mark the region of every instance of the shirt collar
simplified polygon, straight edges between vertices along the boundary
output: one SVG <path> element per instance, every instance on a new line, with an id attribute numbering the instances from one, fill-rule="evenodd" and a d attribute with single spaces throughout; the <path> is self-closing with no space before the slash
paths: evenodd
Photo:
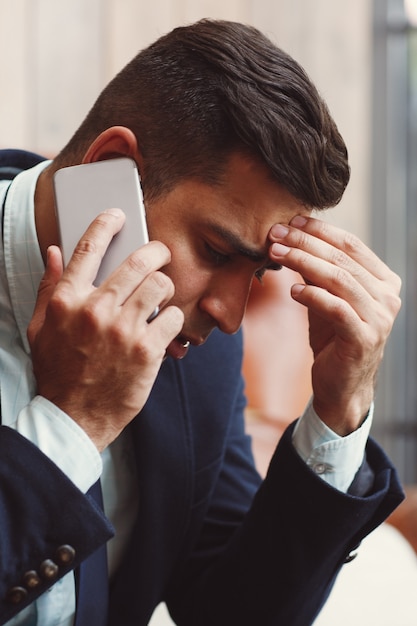
<path id="1" fill-rule="evenodd" d="M 12 307 L 26 353 L 30 353 L 30 349 L 26 334 L 27 328 L 32 316 L 40 281 L 44 272 L 44 265 L 38 242 L 35 223 L 34 204 L 34 199 L 36 184 L 40 174 L 52 161 L 44 161 L 30 169 L 21 172 L 12 182 L 8 191 L 4 211 L 4 247 L 5 263 Z"/>

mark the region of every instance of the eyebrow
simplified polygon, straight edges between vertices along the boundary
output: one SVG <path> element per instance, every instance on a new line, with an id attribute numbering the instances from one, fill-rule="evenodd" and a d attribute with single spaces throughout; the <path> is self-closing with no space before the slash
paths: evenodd
<path id="1" fill-rule="evenodd" d="M 256 263 L 267 264 L 269 260 L 267 252 L 263 249 L 262 250 L 251 248 L 246 244 L 236 235 L 228 230 L 217 224 L 213 224 L 209 223 L 209 228 L 226 242 L 238 254 L 247 258 Z M 270 265 L 273 265 L 272 261 Z"/>

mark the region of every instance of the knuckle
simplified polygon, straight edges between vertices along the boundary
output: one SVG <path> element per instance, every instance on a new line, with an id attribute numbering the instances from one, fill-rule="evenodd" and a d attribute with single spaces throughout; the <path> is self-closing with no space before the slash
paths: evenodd
<path id="1" fill-rule="evenodd" d="M 402 280 L 400 276 L 393 272 L 391 272 L 391 280 L 395 293 L 399 296 L 402 286 Z"/>
<path id="2" fill-rule="evenodd" d="M 401 299 L 399 295 L 394 295 L 394 293 L 391 297 L 390 302 L 390 308 L 394 313 L 395 315 L 400 311 L 402 303 Z"/>
<path id="3" fill-rule="evenodd" d="M 160 271 L 157 271 L 153 273 L 151 278 L 156 287 L 168 295 L 173 294 L 174 292 L 174 286 L 172 281 L 167 275 Z"/>
<path id="4" fill-rule="evenodd" d="M 348 269 L 351 263 L 350 259 L 345 252 L 337 248 L 333 248 L 331 251 L 330 262 L 337 267 L 341 269 Z"/>
<path id="5" fill-rule="evenodd" d="M 393 318 L 389 316 L 385 316 L 381 321 L 381 327 L 382 325 L 381 332 L 381 336 L 385 342 L 386 339 L 389 335 L 392 329 L 393 323 Z"/>
<path id="6" fill-rule="evenodd" d="M 98 300 L 93 298 L 75 301 L 73 297 L 68 296 L 64 294 L 65 298 L 58 294 L 50 301 L 51 308 L 56 324 L 64 328 L 72 329 L 80 337 L 86 338 L 105 328 L 105 316 L 103 316 L 103 310 Z"/>
<path id="7" fill-rule="evenodd" d="M 296 246 L 301 249 L 305 249 L 308 248 L 309 243 L 310 239 L 310 235 L 306 233 L 303 231 L 297 230 L 293 230 L 293 235 L 296 240 Z"/>
<path id="8" fill-rule="evenodd" d="M 142 276 L 148 275 L 152 270 L 150 259 L 139 250 L 137 250 L 128 257 L 126 261 L 128 268 L 134 272 Z"/>
<path id="9" fill-rule="evenodd" d="M 147 341 L 143 338 L 140 340 L 136 341 L 132 348 L 135 360 L 135 361 L 143 363 L 148 363 L 154 361 L 157 356 L 159 356 L 159 352 L 157 355 L 156 349 L 155 342 Z"/>
<path id="10" fill-rule="evenodd" d="M 298 259 L 297 261 L 299 265 L 299 273 L 303 276 L 308 275 L 311 263 L 311 258 L 309 254 L 300 249 L 299 248 L 298 255 Z"/>
<path id="11" fill-rule="evenodd" d="M 172 307 L 175 317 L 175 318 L 179 323 L 183 324 L 185 319 L 185 317 L 184 312 L 178 307 L 174 306 Z"/>
<path id="12" fill-rule="evenodd" d="M 96 243 L 93 238 L 85 237 L 79 241 L 76 246 L 73 253 L 74 258 L 78 257 L 82 258 L 88 255 L 93 255 L 97 254 L 98 249 Z"/>
<path id="13" fill-rule="evenodd" d="M 126 344 L 126 340 L 128 340 L 127 334 L 123 324 L 119 321 L 118 323 L 114 323 L 109 326 L 107 330 L 107 334 L 109 343 L 116 348 Z"/>
<path id="14" fill-rule="evenodd" d="M 350 309 L 347 303 L 342 299 L 337 299 L 333 305 L 333 316 L 336 322 L 340 324 L 344 324 L 348 317 L 350 312 Z"/>
<path id="15" fill-rule="evenodd" d="M 351 274 L 342 267 L 335 265 L 333 268 L 331 275 L 331 283 L 335 286 L 345 285 L 349 282 L 351 282 Z"/>
<path id="16" fill-rule="evenodd" d="M 182 310 L 178 307 L 171 305 L 166 310 L 170 317 L 171 327 L 172 325 L 172 331 L 177 332 L 181 329 L 184 323 L 185 316 Z"/>
<path id="17" fill-rule="evenodd" d="M 350 257 L 355 257 L 359 252 L 362 247 L 363 249 L 363 244 L 359 238 L 354 234 L 349 232 L 345 232 L 343 236 L 342 245 L 342 250 Z"/>
<path id="18" fill-rule="evenodd" d="M 392 326 L 397 315 L 401 307 L 401 301 L 400 297 L 394 294 L 390 294 L 388 298 L 385 302 L 384 311 L 383 315 L 381 315 L 382 319 L 386 318 L 386 324 L 391 331 Z"/>
<path id="19" fill-rule="evenodd" d="M 100 318 L 100 314 L 98 308 L 96 304 L 92 302 L 90 302 L 84 306 L 81 312 L 82 320 L 83 323 L 88 326 L 95 326 Z"/>
<path id="20" fill-rule="evenodd" d="M 64 281 L 60 289 L 57 289 L 52 295 L 49 301 L 47 309 L 47 315 L 52 317 L 58 323 L 63 320 L 66 316 L 68 312 L 70 299 L 67 296 L 65 285 Z"/>

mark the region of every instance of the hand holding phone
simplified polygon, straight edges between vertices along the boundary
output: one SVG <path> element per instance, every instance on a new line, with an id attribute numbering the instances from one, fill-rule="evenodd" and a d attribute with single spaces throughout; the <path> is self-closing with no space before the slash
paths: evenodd
<path id="1" fill-rule="evenodd" d="M 135 250 L 149 241 L 147 229 L 145 209 L 139 175 L 135 161 L 126 157 L 112 159 L 62 168 L 54 174 L 54 187 L 56 203 L 56 214 L 64 263 L 66 267 L 79 240 L 95 217 L 104 210 L 112 208 L 121 208 L 127 217 L 123 228 L 113 239 L 104 256 L 94 283 L 97 286 Z"/>
<path id="2" fill-rule="evenodd" d="M 88 435 L 100 451 L 112 442 L 142 409 L 148 397 L 168 348 L 181 331 L 185 317 L 179 308 L 170 304 L 174 291 L 173 282 L 159 269 L 170 262 L 170 251 L 161 241 L 155 241 L 134 252 L 139 263 L 124 263 L 96 289 L 92 284 L 92 272 L 96 270 L 113 234 L 117 233 L 124 221 L 121 214 L 104 212 L 87 229 L 81 240 L 82 254 L 72 255 L 66 270 L 62 274 L 62 255 L 57 246 L 49 246 L 45 273 L 41 282 L 33 315 L 28 328 L 28 336 L 38 394 L 48 399 L 74 420 Z M 151 324 L 146 322 L 157 303 L 162 305 L 160 314 Z M 153 273 L 161 273 L 158 280 L 153 279 Z M 86 246 L 87 242 L 94 242 L 94 249 Z"/>

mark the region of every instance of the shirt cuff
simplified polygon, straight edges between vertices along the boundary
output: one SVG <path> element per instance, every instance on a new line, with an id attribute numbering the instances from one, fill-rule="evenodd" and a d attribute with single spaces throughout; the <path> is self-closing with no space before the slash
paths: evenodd
<path id="1" fill-rule="evenodd" d="M 366 418 L 360 427 L 352 433 L 344 437 L 339 436 L 321 421 L 314 409 L 311 398 L 302 416 L 297 423 L 293 435 L 293 445 L 300 456 L 315 473 L 328 483 L 337 489 L 346 493 L 363 461 L 367 441 L 372 423 L 374 408 L 372 404 Z"/>
<path id="2" fill-rule="evenodd" d="M 21 410 L 15 423 L 9 425 L 35 445 L 60 468 L 63 473 L 84 493 L 99 479 L 102 471 L 102 462 L 100 454 L 88 436 L 69 416 L 48 400 L 40 396 L 36 396 L 28 405 Z"/>

